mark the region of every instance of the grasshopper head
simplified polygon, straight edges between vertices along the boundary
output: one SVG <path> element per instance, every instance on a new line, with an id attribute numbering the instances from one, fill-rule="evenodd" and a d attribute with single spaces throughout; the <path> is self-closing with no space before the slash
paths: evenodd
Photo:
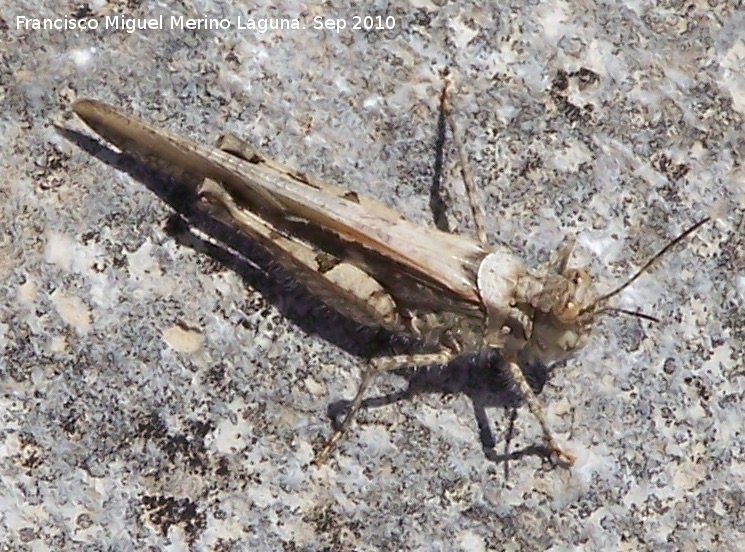
<path id="1" fill-rule="evenodd" d="M 547 276 L 539 293 L 530 299 L 530 304 L 533 310 L 532 329 L 529 339 L 528 346 L 533 355 L 545 363 L 555 362 L 568 357 L 575 351 L 583 347 L 588 342 L 594 318 L 594 313 L 583 310 L 593 302 L 595 296 L 589 271 L 584 268 L 567 268 L 564 261 L 557 268 L 562 271 Z"/>
<path id="2" fill-rule="evenodd" d="M 658 319 L 640 312 L 609 306 L 609 301 L 632 283 L 668 251 L 709 220 L 705 218 L 687 229 L 648 260 L 640 270 L 611 292 L 598 296 L 594 292 L 593 283 L 588 269 L 568 267 L 568 261 L 574 244 L 571 240 L 561 247 L 549 262 L 537 271 L 528 271 L 508 252 L 497 249 L 482 260 L 478 275 L 478 289 L 487 312 L 486 345 L 501 349 L 510 357 L 522 351 L 545 364 L 563 360 L 587 344 L 596 317 L 610 312 L 630 315 L 653 321 Z"/>
<path id="3" fill-rule="evenodd" d="M 568 268 L 568 261 L 573 245 L 571 241 L 564 245 L 549 263 L 540 292 L 531 296 L 529 302 L 533 310 L 533 324 L 527 347 L 536 357 L 545 362 L 550 362 L 564 359 L 587 343 L 595 318 L 599 315 L 611 312 L 630 315 L 652 321 L 658 321 L 654 317 L 640 312 L 609 306 L 609 301 L 632 283 L 672 248 L 708 221 L 708 217 L 694 224 L 668 243 L 664 248 L 654 255 L 634 274 L 623 283 L 608 293 L 598 296 L 594 293 L 589 270 L 585 269 Z"/>

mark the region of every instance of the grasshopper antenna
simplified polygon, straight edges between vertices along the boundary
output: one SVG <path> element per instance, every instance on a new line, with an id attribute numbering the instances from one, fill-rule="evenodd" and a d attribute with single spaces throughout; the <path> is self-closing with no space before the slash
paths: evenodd
<path id="1" fill-rule="evenodd" d="M 634 311 L 621 308 L 612 307 L 608 307 L 599 310 L 595 314 L 603 314 L 607 312 L 612 312 L 622 314 L 639 318 L 652 322 L 658 323 L 659 319 L 651 315 L 638 311 Z"/>
<path id="2" fill-rule="evenodd" d="M 580 315 L 590 312 L 597 312 L 597 306 L 608 301 L 625 289 L 630 285 L 671 249 L 681 242 L 706 223 L 710 221 L 710 217 L 706 217 L 691 226 L 671 241 L 663 248 L 649 259 L 637 272 L 622 284 L 610 292 L 603 295 L 597 299 L 591 304 L 585 307 L 580 311 Z M 654 317 L 649 316 L 642 313 L 615 308 L 603 310 L 610 310 L 657 321 Z"/>

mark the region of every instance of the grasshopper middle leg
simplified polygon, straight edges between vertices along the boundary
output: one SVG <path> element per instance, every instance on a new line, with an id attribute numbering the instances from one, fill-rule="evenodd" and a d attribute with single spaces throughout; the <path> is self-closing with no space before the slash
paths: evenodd
<path id="1" fill-rule="evenodd" d="M 370 361 L 364 373 L 356 394 L 349 407 L 347 414 L 339 427 L 314 458 L 312 464 L 317 465 L 321 464 L 333 449 L 354 420 L 362 404 L 365 392 L 376 377 L 382 373 L 408 367 L 417 367 L 448 363 L 454 358 L 455 354 L 448 350 L 444 349 L 434 353 L 428 353 L 375 358 Z"/>

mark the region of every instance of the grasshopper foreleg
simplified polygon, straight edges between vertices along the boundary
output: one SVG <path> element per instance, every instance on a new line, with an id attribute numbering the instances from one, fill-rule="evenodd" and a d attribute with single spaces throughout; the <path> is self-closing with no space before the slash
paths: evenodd
<path id="1" fill-rule="evenodd" d="M 542 406 L 536 395 L 527 380 L 516 360 L 517 359 L 506 359 L 506 363 L 510 374 L 517 387 L 522 399 L 525 401 L 531 413 L 536 419 L 541 427 L 546 443 L 551 453 L 552 457 L 560 464 L 570 466 L 574 463 L 574 457 L 561 449 L 546 421 Z"/>

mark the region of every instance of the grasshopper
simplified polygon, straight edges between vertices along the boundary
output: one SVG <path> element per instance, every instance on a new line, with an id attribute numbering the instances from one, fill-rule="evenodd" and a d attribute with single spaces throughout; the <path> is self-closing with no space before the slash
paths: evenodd
<path id="1" fill-rule="evenodd" d="M 609 293 L 597 295 L 588 269 L 568 266 L 573 242 L 568 240 L 546 264 L 530 269 L 505 246 L 488 246 L 462 148 L 443 90 L 441 107 L 453 132 L 479 236 L 478 241 L 415 224 L 382 203 L 318 180 L 266 158 L 232 135 L 225 138 L 219 148 L 203 145 L 156 127 L 96 100 L 80 99 L 71 108 L 91 128 L 114 145 L 161 167 L 170 165 L 199 180 L 198 197 L 271 254 L 290 273 L 329 306 L 358 324 L 383 328 L 421 342 L 428 352 L 370 358 L 345 418 L 313 460 L 316 465 L 325 459 L 350 425 L 363 402 L 365 391 L 379 374 L 399 369 L 448 364 L 460 355 L 472 355 L 486 349 L 498 349 L 521 396 L 542 429 L 543 438 L 554 462 L 570 466 L 575 459 L 560 447 L 545 418 L 540 403 L 521 370 L 517 357 L 548 364 L 564 360 L 586 345 L 597 316 L 611 310 L 653 319 L 643 314 L 609 307 L 609 301 L 634 281 L 661 256 L 708 220 L 702 219 L 679 235 L 624 283 Z"/>

